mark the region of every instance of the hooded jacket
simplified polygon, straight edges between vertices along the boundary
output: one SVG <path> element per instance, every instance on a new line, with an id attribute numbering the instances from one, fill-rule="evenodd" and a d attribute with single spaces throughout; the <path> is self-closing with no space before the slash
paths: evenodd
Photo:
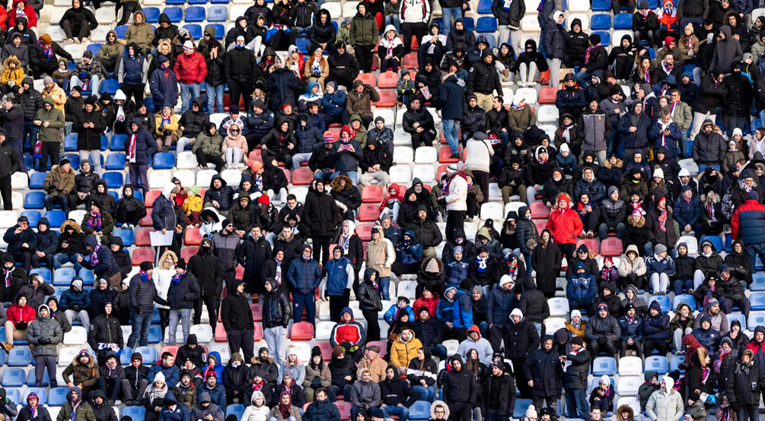
<path id="1" fill-rule="evenodd" d="M 33 351 L 33 356 L 53 356 L 57 355 L 57 344 L 62 342 L 64 333 L 59 323 L 48 316 L 44 317 L 38 315 L 36 320 L 32 321 L 27 328 L 27 339 L 30 344 L 34 346 Z M 47 338 L 51 340 L 44 343 L 39 343 L 42 338 Z M 39 309 L 44 308 L 42 304 Z"/>
<path id="2" fill-rule="evenodd" d="M 729 73 L 734 62 L 739 62 L 743 56 L 743 53 L 740 42 L 732 37 L 732 31 L 729 25 L 723 25 L 718 32 L 724 35 L 724 40 L 718 40 L 715 45 L 711 63 L 709 67 L 710 70 L 720 69 L 725 73 Z"/>
<path id="3" fill-rule="evenodd" d="M 588 321 L 585 335 L 585 339 L 587 342 L 596 341 L 601 337 L 605 337 L 612 343 L 618 341 L 621 336 L 621 330 L 617 321 L 614 317 L 609 314 L 607 314 L 605 318 L 600 316 L 598 313 L 592 317 Z"/>

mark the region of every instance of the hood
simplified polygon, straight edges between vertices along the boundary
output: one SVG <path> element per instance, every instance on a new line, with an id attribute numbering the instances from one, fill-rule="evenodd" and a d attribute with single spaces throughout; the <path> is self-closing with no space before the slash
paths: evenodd
<path id="1" fill-rule="evenodd" d="M 634 252 L 638 257 L 639 255 L 638 249 L 636 245 L 632 244 L 633 245 L 628 246 L 625 253 L 625 257 L 630 251 Z"/>
<path id="2" fill-rule="evenodd" d="M 634 421 L 634 410 L 628 405 L 624 404 L 620 406 L 619 406 L 616 412 L 616 419 L 619 420 L 623 420 L 622 415 L 622 414 L 626 413 L 628 414 L 627 421 Z"/>
<path id="3" fill-rule="evenodd" d="M 166 182 L 162 189 L 162 196 L 169 200 L 171 199 L 170 193 L 171 195 L 172 190 L 176 188 L 175 184 L 171 182 Z"/>
<path id="4" fill-rule="evenodd" d="M 398 36 L 398 32 L 395 27 L 394 25 L 390 24 L 386 26 L 382 34 L 382 36 L 386 36 L 389 31 L 393 31 L 397 34 L 395 35 Z"/>
<path id="5" fill-rule="evenodd" d="M 731 30 L 730 26 L 726 25 L 724 25 L 718 30 L 721 32 L 725 35 L 725 39 L 722 41 L 727 41 L 731 39 L 732 39 Z"/>
<path id="6" fill-rule="evenodd" d="M 85 241 L 86 245 L 87 245 L 95 249 L 95 248 L 98 243 L 98 241 L 95 236 L 91 234 L 86 237 L 84 241 Z"/>
<path id="7" fill-rule="evenodd" d="M 572 20 L 570 27 L 570 28 L 573 32 L 575 26 L 579 26 L 581 30 L 582 24 L 582 23 L 580 19 L 578 18 L 576 18 Z"/>
<path id="8" fill-rule="evenodd" d="M 264 405 L 262 406 L 265 406 L 266 401 L 263 392 L 259 391 L 254 391 L 251 398 L 251 405 L 257 407 L 256 404 L 256 399 L 259 398 L 263 399 Z"/>
<path id="9" fill-rule="evenodd" d="M 75 221 L 71 219 L 67 219 L 69 220 L 64 221 L 61 226 L 60 228 L 60 232 L 64 234 L 66 227 L 70 226 L 74 228 L 75 232 L 76 233 L 80 233 L 81 229 L 80 225 Z"/>
<path id="10" fill-rule="evenodd" d="M 379 274 L 375 269 L 371 268 L 366 268 L 364 275 L 364 282 L 369 282 L 372 275 L 373 274 L 375 274 L 378 278 L 379 276 Z"/>
<path id="11" fill-rule="evenodd" d="M 208 358 L 211 357 L 213 357 L 214 358 L 216 362 L 215 367 L 216 368 L 222 367 L 220 353 L 217 351 L 212 351 L 208 354 Z"/>
<path id="12" fill-rule="evenodd" d="M 218 173 L 211 178 L 211 184 L 210 182 L 211 187 L 210 188 L 212 189 L 213 182 L 216 180 L 220 180 L 222 184 L 221 187 L 221 189 L 227 186 L 227 183 Z"/>
<path id="13" fill-rule="evenodd" d="M 170 19 L 168 15 L 165 13 L 161 13 L 159 17 L 158 22 L 159 24 L 164 23 L 172 24 Z"/>
<path id="14" fill-rule="evenodd" d="M 406 230 L 405 230 L 401 238 L 403 239 L 403 236 L 408 236 L 413 239 L 411 240 L 416 243 L 417 238 L 413 230 L 408 229 Z"/>
<path id="15" fill-rule="evenodd" d="M 435 411 L 436 407 L 441 406 L 444 410 L 445 411 L 444 418 L 447 419 L 450 417 L 450 411 L 448 405 L 444 402 L 440 400 L 435 400 L 431 405 L 430 409 L 430 413 L 431 419 L 436 419 Z"/>
<path id="16" fill-rule="evenodd" d="M 655 310 L 659 312 L 659 315 L 661 315 L 661 307 L 658 301 L 659 300 L 655 300 L 650 303 L 649 308 Z"/>
<path id="17" fill-rule="evenodd" d="M 68 401 L 71 401 L 71 394 L 72 392 L 76 392 L 80 400 L 82 400 L 82 391 L 80 388 L 80 387 L 75 386 L 70 389 L 66 396 Z"/>
<path id="18" fill-rule="evenodd" d="M 211 402 L 210 394 L 206 391 L 202 391 L 199 396 L 198 402 L 199 401 L 200 403 L 207 402 Z M 256 392 L 257 393 L 261 393 L 262 396 L 262 392 L 258 391 L 253 393 L 253 398 Z M 254 401 L 253 399 L 253 403 L 254 405 Z"/>
<path id="19" fill-rule="evenodd" d="M 17 71 L 22 63 L 19 61 L 15 55 L 13 55 L 6 58 L 3 63 L 4 68 L 8 68 L 10 63 L 14 63 L 16 67 Z"/>
<path id="20" fill-rule="evenodd" d="M 703 248 L 705 245 L 709 245 L 712 249 L 712 255 L 714 255 L 718 253 L 718 251 L 714 245 L 710 240 L 703 240 L 699 246 L 699 254 L 702 252 Z"/>

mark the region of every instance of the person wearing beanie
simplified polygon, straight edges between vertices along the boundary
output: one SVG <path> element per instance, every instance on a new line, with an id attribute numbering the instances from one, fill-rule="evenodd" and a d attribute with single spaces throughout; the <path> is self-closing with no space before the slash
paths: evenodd
<path id="1" fill-rule="evenodd" d="M 331 384 L 331 374 L 322 354 L 322 349 L 318 346 L 313 346 L 311 353 L 311 357 L 309 361 L 305 366 L 305 372 L 303 386 L 306 397 L 306 402 L 313 402 L 320 389 L 328 388 Z"/>
<path id="2" fill-rule="evenodd" d="M 481 397 L 481 407 L 485 409 L 489 415 L 489 418 L 496 417 L 500 419 L 510 419 L 514 410 L 516 398 L 515 387 L 515 381 L 513 377 L 510 373 L 505 371 L 505 363 L 502 361 L 492 362 L 489 368 L 490 375 L 487 375 L 483 382 L 483 393 Z"/>
<path id="3" fill-rule="evenodd" d="M 588 375 L 592 354 L 588 350 L 584 348 L 584 339 L 578 335 L 573 335 L 568 346 L 569 350 L 565 357 L 566 363 L 570 362 L 562 379 L 565 390 L 566 402 L 566 408 L 570 417 L 585 417 L 582 419 L 587 419 L 588 409 L 589 406 L 587 401 L 586 392 L 589 386 L 588 381 Z"/>
<path id="4" fill-rule="evenodd" d="M 167 301 L 159 296 L 155 283 L 151 281 L 153 273 L 154 267 L 152 262 L 145 261 L 140 264 L 140 271 L 131 278 L 129 286 L 131 307 L 131 318 L 132 332 L 127 342 L 128 346 L 133 349 L 137 346 L 146 346 L 148 342 L 149 329 L 151 324 L 151 314 L 154 308 L 154 302 L 164 305 L 168 305 Z"/>
<path id="5" fill-rule="evenodd" d="M 207 67 L 204 56 L 195 50 L 194 44 L 190 41 L 186 41 L 183 45 L 183 54 L 176 56 L 176 60 L 174 65 L 173 70 L 178 79 L 181 89 L 181 101 L 182 103 L 181 114 L 185 113 L 190 107 L 192 100 L 199 97 L 202 83 L 203 83 L 207 73 Z"/>
<path id="6" fill-rule="evenodd" d="M 595 355 L 601 350 L 606 352 L 608 356 L 614 357 L 616 352 L 616 345 L 621 336 L 621 330 L 617 321 L 609 312 L 609 306 L 605 303 L 601 303 L 597 309 L 597 313 L 590 318 L 587 325 L 585 336 L 589 350 Z"/>
<path id="7" fill-rule="evenodd" d="M 476 384 L 477 378 L 473 371 L 464 366 L 461 354 L 458 353 L 451 356 L 447 363 L 451 367 L 451 371 L 447 371 L 443 378 L 442 397 L 444 402 L 448 407 L 452 415 L 454 420 L 469 421 L 472 417 L 472 411 L 477 403 L 479 386 Z"/>
<path id="8" fill-rule="evenodd" d="M 61 296 L 59 306 L 64 311 L 66 316 L 70 323 L 79 320 L 87 330 L 90 330 L 90 319 L 91 303 L 89 291 L 84 290 L 83 278 L 78 277 L 74 277 L 70 284 L 70 288 L 63 292 Z"/>
<path id="9" fill-rule="evenodd" d="M 147 377 L 149 369 L 149 365 L 142 365 L 143 361 L 143 356 L 139 353 L 134 352 L 130 358 L 130 365 L 124 368 L 125 378 L 122 382 L 122 391 L 126 405 L 140 405 L 140 402 L 148 385 Z M 139 397 L 140 399 L 134 401 L 134 397 Z"/>
<path id="10" fill-rule="evenodd" d="M 351 410 L 351 418 L 356 420 L 356 415 L 361 411 L 369 411 L 380 406 L 382 402 L 381 397 L 381 393 L 379 383 L 372 380 L 372 374 L 370 370 L 366 368 L 361 368 L 358 372 L 358 380 L 352 386 L 350 392 L 350 401 L 352 405 Z"/>
<path id="11" fill-rule="evenodd" d="M 232 354 L 240 352 L 240 348 L 244 355 L 245 361 L 250 361 L 254 356 L 254 323 L 252 317 L 252 310 L 249 305 L 249 301 L 244 292 L 246 282 L 239 280 L 235 280 L 227 284 L 232 287 L 231 292 L 223 301 L 221 309 L 221 319 L 227 335 L 229 343 L 229 348 Z"/>
<path id="12" fill-rule="evenodd" d="M 50 310 L 47 305 L 39 305 L 37 318 L 29 324 L 26 333 L 26 338 L 33 347 L 33 355 L 35 358 L 35 383 L 36 387 L 41 387 L 46 368 L 50 379 L 52 379 L 51 386 L 55 388 L 56 382 L 56 373 L 57 345 L 63 342 L 63 337 L 64 333 L 59 323 L 50 318 Z"/>
<path id="13" fill-rule="evenodd" d="M 177 261 L 175 268 L 175 273 L 172 277 L 167 295 L 167 299 L 170 308 L 169 321 L 169 339 L 168 344 L 172 346 L 176 345 L 176 333 L 179 320 L 182 324 L 183 342 L 185 344 L 189 336 L 191 318 L 191 314 L 195 301 L 200 298 L 200 288 L 197 279 L 191 272 L 187 271 L 187 265 L 185 260 L 182 258 Z"/>
<path id="14" fill-rule="evenodd" d="M 650 285 L 655 294 L 663 295 L 667 295 L 671 277 L 675 275 L 675 264 L 672 258 L 667 254 L 667 247 L 662 244 L 656 244 L 653 255 L 645 258 L 647 271 L 646 274 L 649 278 Z M 675 211 L 678 211 L 678 204 L 676 203 Z M 684 200 L 682 197 L 678 201 Z"/>

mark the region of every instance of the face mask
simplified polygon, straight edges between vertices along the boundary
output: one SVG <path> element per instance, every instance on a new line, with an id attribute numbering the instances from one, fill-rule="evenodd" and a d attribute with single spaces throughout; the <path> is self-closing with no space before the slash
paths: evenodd
<path id="1" fill-rule="evenodd" d="M 531 220 L 531 215 L 527 215 L 524 217 L 528 220 Z"/>

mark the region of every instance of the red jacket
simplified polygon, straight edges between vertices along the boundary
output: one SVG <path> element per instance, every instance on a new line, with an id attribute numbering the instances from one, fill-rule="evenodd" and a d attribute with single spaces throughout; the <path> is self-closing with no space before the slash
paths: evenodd
<path id="1" fill-rule="evenodd" d="M 346 341 L 347 341 L 362 347 L 365 342 L 365 332 L 363 327 L 359 323 L 352 319 L 349 323 L 340 322 L 334 327 L 330 337 L 330 344 L 334 347 L 341 344 Z"/>
<path id="2" fill-rule="evenodd" d="M 565 193 L 560 193 L 556 199 L 556 204 L 551 213 L 546 228 L 552 233 L 553 239 L 555 244 L 576 244 L 577 238 L 583 231 L 583 226 L 580 218 L 577 212 L 570 208 L 563 210 L 557 210 L 557 203 L 563 194 L 570 204 L 571 198 Z"/>
<path id="3" fill-rule="evenodd" d="M 184 53 L 177 56 L 173 69 L 180 83 L 185 84 L 202 83 L 207 73 L 207 68 L 204 56 L 203 55 L 195 51 L 189 56 Z"/>
<path id="4" fill-rule="evenodd" d="M 7 30 L 8 13 L 5 8 L 1 5 L 0 6 L 0 26 L 3 30 Z"/>
<path id="5" fill-rule="evenodd" d="M 24 1 L 22 0 L 25 4 L 24 9 L 28 23 L 28 28 L 36 27 L 37 21 L 38 20 L 37 15 L 33 7 Z M 8 27 L 14 27 L 16 22 L 16 10 L 15 6 L 11 6 L 11 10 L 8 13 Z M 2 17 L 1 13 L 0 17 Z"/>
<path id="6" fill-rule="evenodd" d="M 414 312 L 415 316 L 415 320 L 419 320 L 419 312 L 422 307 L 427 307 L 432 318 L 436 313 L 437 308 L 440 300 L 437 294 L 433 293 L 433 295 L 430 300 L 427 300 L 422 297 L 415 300 L 413 307 Z"/>
<path id="7" fill-rule="evenodd" d="M 15 304 L 6 310 L 6 315 L 8 320 L 12 322 L 15 326 L 20 322 L 24 322 L 29 323 L 36 319 L 36 312 L 31 306 L 27 305 L 21 307 L 17 304 Z"/>
<path id="8" fill-rule="evenodd" d="M 398 201 L 399 205 L 403 204 L 404 200 L 402 187 L 397 184 L 393 183 L 388 188 L 388 190 L 395 189 L 396 193 L 395 195 L 391 195 L 388 193 L 380 205 L 380 213 L 386 208 L 388 204 L 393 202 Z"/>

